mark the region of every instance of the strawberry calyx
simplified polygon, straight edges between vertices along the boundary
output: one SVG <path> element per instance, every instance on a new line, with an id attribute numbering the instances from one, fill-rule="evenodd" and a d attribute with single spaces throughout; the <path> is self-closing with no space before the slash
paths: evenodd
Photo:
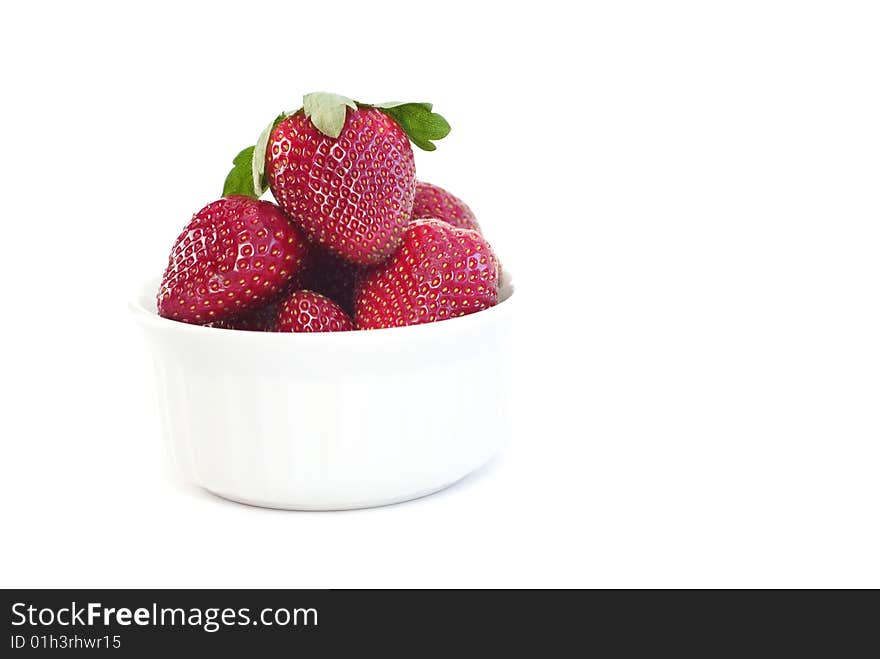
<path id="1" fill-rule="evenodd" d="M 274 127 L 292 113 L 281 113 L 262 131 L 255 145 L 247 147 L 238 153 L 233 160 L 233 167 L 224 181 L 223 196 L 241 195 L 256 198 L 261 197 L 268 187 L 268 181 L 265 171 L 265 154 L 270 134 Z"/>
<path id="2" fill-rule="evenodd" d="M 304 95 L 302 108 L 305 115 L 321 133 L 334 139 L 338 138 L 341 133 L 345 123 L 347 108 L 357 111 L 358 103 L 350 98 L 326 92 L 316 92 Z"/>
<path id="3" fill-rule="evenodd" d="M 433 111 L 432 103 L 416 102 L 390 102 L 371 106 L 383 111 L 394 119 L 406 133 L 410 140 L 421 149 L 427 151 L 432 151 L 437 148 L 433 141 L 441 139 L 447 136 L 452 128 L 443 116 Z"/>
<path id="4" fill-rule="evenodd" d="M 282 120 L 286 118 L 290 114 L 282 112 L 271 122 L 266 126 L 259 136 L 252 153 L 250 167 L 254 192 L 258 197 L 263 194 L 268 187 L 268 180 L 265 171 L 265 156 L 269 138 L 272 131 Z"/>
<path id="5" fill-rule="evenodd" d="M 432 103 L 410 102 L 392 102 L 376 104 L 363 103 L 340 95 L 324 92 L 314 92 L 303 96 L 303 107 L 295 111 L 281 113 L 263 130 L 254 146 L 247 147 L 238 153 L 233 160 L 233 167 L 224 181 L 223 196 L 240 195 L 258 198 L 269 188 L 265 170 L 265 157 L 269 136 L 280 121 L 302 110 L 319 132 L 333 139 L 338 138 L 344 126 L 348 109 L 376 108 L 388 115 L 399 124 L 413 144 L 426 151 L 436 150 L 435 141 L 443 138 L 449 134 L 451 127 L 444 117 L 434 112 Z"/>
<path id="6" fill-rule="evenodd" d="M 253 161 L 253 157 L 255 146 L 249 146 L 238 153 L 233 160 L 233 167 L 225 179 L 224 183 L 222 197 L 227 197 L 235 195 L 240 195 L 258 198 L 266 188 L 256 194 L 256 187 L 255 180 L 252 174 Z"/>
<path id="7" fill-rule="evenodd" d="M 323 92 L 316 92 L 303 96 L 303 111 L 317 129 L 326 136 L 336 139 L 340 135 L 345 123 L 347 109 L 368 108 L 376 108 L 391 116 L 403 129 L 414 144 L 426 151 L 432 151 L 437 148 L 432 141 L 441 139 L 448 135 L 451 129 L 445 118 L 434 112 L 432 103 L 412 102 L 390 102 L 375 104 L 363 103 L 340 95 Z"/>

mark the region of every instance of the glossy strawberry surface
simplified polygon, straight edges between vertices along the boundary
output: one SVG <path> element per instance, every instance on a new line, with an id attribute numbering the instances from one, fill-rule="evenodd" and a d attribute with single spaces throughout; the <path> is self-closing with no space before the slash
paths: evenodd
<path id="1" fill-rule="evenodd" d="M 416 185 L 416 191 L 413 206 L 412 219 L 433 218 L 440 219 L 458 228 L 471 229 L 480 232 L 480 226 L 470 208 L 460 199 L 444 189 L 429 183 L 418 181 Z"/>
<path id="2" fill-rule="evenodd" d="M 301 111 L 281 120 L 270 133 L 266 153 L 266 172 L 272 194 L 288 215 L 306 231 L 312 241 L 351 263 L 366 265 L 382 263 L 397 249 L 410 218 L 415 190 L 415 164 L 408 137 L 402 128 L 388 115 L 374 107 L 348 111 L 340 137 L 333 138 L 321 133 Z"/>
<path id="3" fill-rule="evenodd" d="M 298 290 L 285 297 L 281 302 L 277 322 L 277 329 L 281 332 L 330 332 L 349 331 L 354 329 L 354 325 L 350 317 L 344 312 L 340 306 L 327 297 L 315 292 L 306 290 Z"/>
<path id="4" fill-rule="evenodd" d="M 293 275 L 299 272 L 309 249 L 308 243 L 302 231 L 292 224 L 279 207 L 271 203 L 242 196 L 232 196 L 215 201 L 196 213 L 175 242 L 157 296 L 158 311 L 161 316 L 189 323 L 202 324 L 230 319 L 256 309 L 276 298 Z"/>
<path id="5" fill-rule="evenodd" d="M 477 231 L 456 228 L 443 221 L 434 219 L 420 219 L 410 223 L 401 247 L 385 264 L 366 270 L 359 276 L 355 298 L 355 321 L 359 329 L 374 329 L 433 322 L 473 313 L 497 304 L 499 272 L 497 260 L 489 244 Z"/>

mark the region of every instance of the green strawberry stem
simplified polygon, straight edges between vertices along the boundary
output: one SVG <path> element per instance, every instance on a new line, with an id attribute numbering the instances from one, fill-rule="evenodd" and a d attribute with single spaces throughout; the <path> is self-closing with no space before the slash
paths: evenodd
<path id="1" fill-rule="evenodd" d="M 268 184 L 265 172 L 265 156 L 270 133 L 279 122 L 296 112 L 303 111 L 321 133 L 333 139 L 338 138 L 344 126 L 347 110 L 361 107 L 378 109 L 392 117 L 403 129 L 413 144 L 426 151 L 436 150 L 435 141 L 443 138 L 449 134 L 451 127 L 444 117 L 434 112 L 432 104 L 415 102 L 395 102 L 376 104 L 361 103 L 347 97 L 325 92 L 314 92 L 303 96 L 303 107 L 294 112 L 281 113 L 262 132 L 256 144 L 241 151 L 233 160 L 233 166 L 224 183 L 223 196 L 242 195 L 258 198 L 266 191 Z"/>

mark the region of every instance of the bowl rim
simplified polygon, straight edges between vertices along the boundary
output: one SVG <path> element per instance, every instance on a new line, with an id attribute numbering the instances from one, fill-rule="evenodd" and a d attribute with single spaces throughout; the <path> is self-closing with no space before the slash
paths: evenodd
<path id="1" fill-rule="evenodd" d="M 440 321 L 397 327 L 339 332 L 309 332 L 297 333 L 219 328 L 182 322 L 160 316 L 157 309 L 148 307 L 143 301 L 155 298 L 155 291 L 159 288 L 160 278 L 154 277 L 144 282 L 139 288 L 138 292 L 129 299 L 128 307 L 135 319 L 142 327 L 171 332 L 202 333 L 206 339 L 224 337 L 243 340 L 280 340 L 289 342 L 295 340 L 348 342 L 399 335 L 404 331 L 411 338 L 439 333 L 447 334 L 451 332 L 464 331 L 492 322 L 501 317 L 509 315 L 515 290 L 512 275 L 504 269 L 500 285 L 503 297 L 496 305 L 477 312 Z"/>

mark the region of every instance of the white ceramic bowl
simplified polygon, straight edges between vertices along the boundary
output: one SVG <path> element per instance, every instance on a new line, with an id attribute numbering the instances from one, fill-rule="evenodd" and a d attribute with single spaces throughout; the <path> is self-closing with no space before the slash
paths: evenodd
<path id="1" fill-rule="evenodd" d="M 507 438 L 503 371 L 513 308 L 511 279 L 505 274 L 502 280 L 501 302 L 493 308 L 455 319 L 403 328 L 336 333 L 284 334 L 207 328 L 158 317 L 155 300 L 158 280 L 147 283 L 130 305 L 153 350 L 162 425 L 173 459 L 185 478 L 224 498 L 265 507 L 307 510 L 335 510 L 378 506 L 420 497 L 447 487 L 489 461 Z"/>

